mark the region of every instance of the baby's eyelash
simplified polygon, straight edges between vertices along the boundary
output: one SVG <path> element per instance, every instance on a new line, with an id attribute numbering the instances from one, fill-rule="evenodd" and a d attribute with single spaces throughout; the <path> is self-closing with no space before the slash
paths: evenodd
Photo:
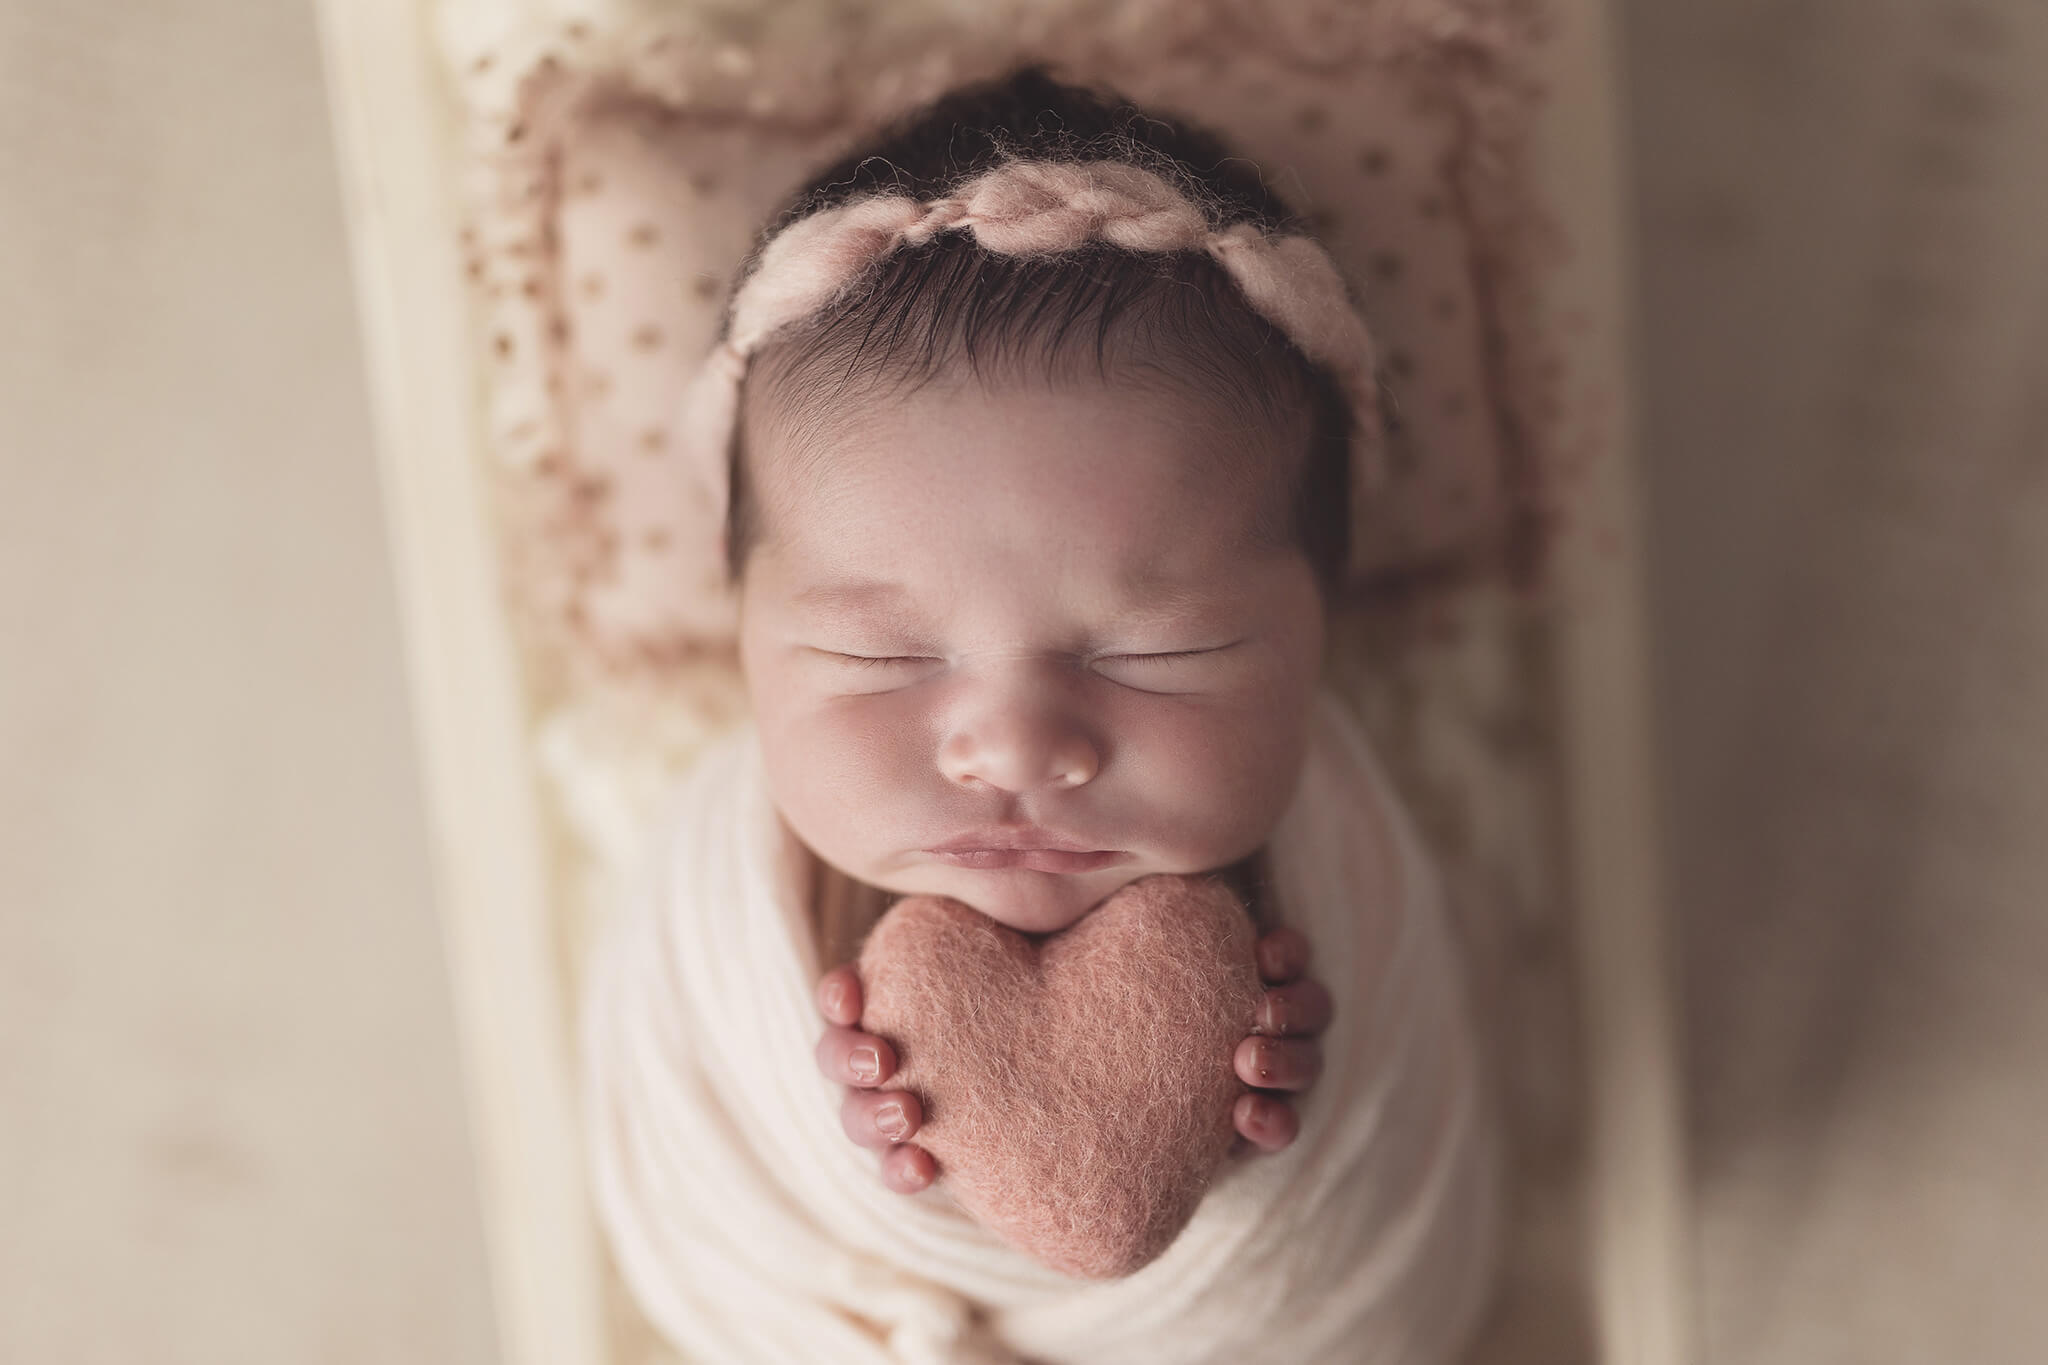
<path id="1" fill-rule="evenodd" d="M 864 656 L 835 652 L 835 657 L 849 662 L 863 668 L 870 668 L 889 664 L 919 662 L 919 656 Z"/>
<path id="2" fill-rule="evenodd" d="M 1118 661 L 1169 661 L 1191 659 L 1218 653 L 1233 646 L 1228 645 L 1180 651 L 1101 655 L 1099 660 Z M 861 669 L 869 669 L 896 664 L 924 663 L 926 656 L 866 656 L 830 650 L 831 656 Z"/>
<path id="3" fill-rule="evenodd" d="M 1153 661 L 1190 659 L 1219 653 L 1233 647 L 1236 642 L 1231 644 L 1201 649 L 1165 652 L 1108 655 L 1102 657 L 1109 660 L 1140 660 Z"/>

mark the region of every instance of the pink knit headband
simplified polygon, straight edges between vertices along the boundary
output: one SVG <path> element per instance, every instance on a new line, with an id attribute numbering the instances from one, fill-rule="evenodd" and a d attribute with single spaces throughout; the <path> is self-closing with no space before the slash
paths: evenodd
<path id="1" fill-rule="evenodd" d="M 729 452 L 741 383 L 749 358 L 778 331 L 825 308 L 897 248 L 925 242 L 944 230 L 971 230 L 981 248 L 1003 255 L 1032 256 L 1066 252 L 1095 240 L 1144 252 L 1203 250 L 1228 272 L 1254 310 L 1288 336 L 1309 359 L 1329 370 L 1350 400 L 1356 420 L 1351 455 L 1354 496 L 1381 484 L 1372 340 L 1324 248 L 1305 236 L 1269 236 L 1247 223 L 1213 231 L 1202 209 L 1162 177 L 1135 165 L 1112 161 L 1073 163 L 1018 160 L 967 181 L 950 197 L 924 202 L 893 194 L 862 198 L 798 219 L 769 241 L 730 305 L 725 333 L 685 395 L 681 428 L 722 526 L 726 513 Z"/>

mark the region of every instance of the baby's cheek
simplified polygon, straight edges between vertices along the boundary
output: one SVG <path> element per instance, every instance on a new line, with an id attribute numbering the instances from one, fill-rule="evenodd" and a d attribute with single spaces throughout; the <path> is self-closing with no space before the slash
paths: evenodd
<path id="1" fill-rule="evenodd" d="M 1192 867 L 1215 866 L 1241 858 L 1264 842 L 1292 797 L 1302 757 L 1300 736 L 1295 726 L 1260 724 L 1256 717 L 1186 715 L 1158 725 L 1143 748 L 1144 757 L 1130 776 L 1158 801 L 1157 831 L 1177 862 Z"/>
<path id="2" fill-rule="evenodd" d="M 930 774 L 913 762 L 915 718 L 887 714 L 887 704 L 874 698 L 839 698 L 799 713 L 762 718 L 762 745 L 776 802 L 800 837 L 830 859 L 855 871 L 874 857 L 897 851 L 890 841 L 890 832 L 922 828 L 907 807 L 930 780 Z"/>

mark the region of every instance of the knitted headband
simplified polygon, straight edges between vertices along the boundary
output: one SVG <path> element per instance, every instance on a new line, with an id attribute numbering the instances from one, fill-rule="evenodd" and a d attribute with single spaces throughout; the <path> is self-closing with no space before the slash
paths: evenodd
<path id="1" fill-rule="evenodd" d="M 730 449 L 741 383 L 750 357 L 779 331 L 832 304 L 890 254 L 949 230 L 971 230 L 982 249 L 1010 257 L 1051 256 L 1097 240 L 1138 252 L 1203 251 L 1225 269 L 1253 309 L 1332 375 L 1352 405 L 1355 420 L 1351 451 L 1354 497 L 1381 484 L 1372 340 L 1325 249 L 1305 236 L 1267 234 L 1245 222 L 1214 231 L 1201 208 L 1161 176 L 1135 165 L 1117 161 L 1067 162 L 1015 160 L 971 179 L 949 196 L 924 203 L 901 195 L 874 195 L 835 206 L 796 220 L 769 241 L 730 303 L 724 333 L 685 395 L 680 427 L 721 526 L 726 516 Z"/>

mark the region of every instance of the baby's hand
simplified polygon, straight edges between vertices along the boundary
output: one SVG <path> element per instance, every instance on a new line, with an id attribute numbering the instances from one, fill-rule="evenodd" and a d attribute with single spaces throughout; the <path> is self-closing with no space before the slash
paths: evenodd
<path id="1" fill-rule="evenodd" d="M 1311 951 L 1306 937 L 1297 930 L 1283 927 L 1259 938 L 1255 952 L 1260 977 L 1270 987 L 1262 998 L 1253 1035 L 1244 1039 L 1234 1054 L 1235 1074 L 1255 1091 L 1238 1097 L 1232 1117 L 1240 1137 L 1239 1148 L 1247 1141 L 1270 1153 L 1287 1147 L 1298 1134 L 1299 1121 L 1291 1101 L 1279 1092 L 1302 1091 L 1314 1083 L 1321 1069 L 1321 1049 L 1314 1039 L 1330 1025 L 1334 1002 L 1323 986 L 1304 975 Z"/>
<path id="2" fill-rule="evenodd" d="M 1330 1023 L 1334 1007 L 1326 989 L 1304 974 L 1311 950 L 1302 933 L 1284 927 L 1260 938 L 1255 948 L 1258 971 L 1269 988 L 1262 998 L 1254 1034 L 1242 1041 L 1233 1058 L 1236 1075 L 1255 1090 L 1237 1099 L 1232 1118 L 1241 1138 L 1270 1153 L 1287 1147 L 1298 1133 L 1298 1117 L 1284 1093 L 1306 1090 L 1321 1072 L 1321 1048 L 1314 1040 Z M 851 964 L 829 971 L 819 982 L 818 1003 L 829 1027 L 817 1046 L 815 1057 L 825 1077 L 848 1087 L 840 1115 L 847 1136 L 864 1147 L 885 1152 L 880 1168 L 885 1185 L 899 1193 L 914 1194 L 928 1187 L 938 1174 L 932 1155 L 908 1141 L 922 1124 L 922 1106 L 910 1091 L 876 1089 L 896 1072 L 896 1057 L 887 1041 L 854 1029 L 863 1009 L 859 975 Z"/>
<path id="3" fill-rule="evenodd" d="M 909 1091 L 875 1089 L 895 1073 L 897 1061 L 890 1043 L 855 1028 L 863 1009 L 861 985 L 854 965 L 836 967 L 821 978 L 817 998 L 822 1013 L 830 1026 L 818 1044 L 815 1055 L 820 1069 L 828 1079 L 848 1086 L 841 1110 L 842 1127 L 852 1140 L 865 1147 L 885 1151 L 880 1168 L 884 1184 L 899 1193 L 915 1194 L 929 1186 L 938 1174 L 935 1161 L 927 1151 L 906 1141 L 921 1127 L 922 1112 L 920 1100 Z"/>

